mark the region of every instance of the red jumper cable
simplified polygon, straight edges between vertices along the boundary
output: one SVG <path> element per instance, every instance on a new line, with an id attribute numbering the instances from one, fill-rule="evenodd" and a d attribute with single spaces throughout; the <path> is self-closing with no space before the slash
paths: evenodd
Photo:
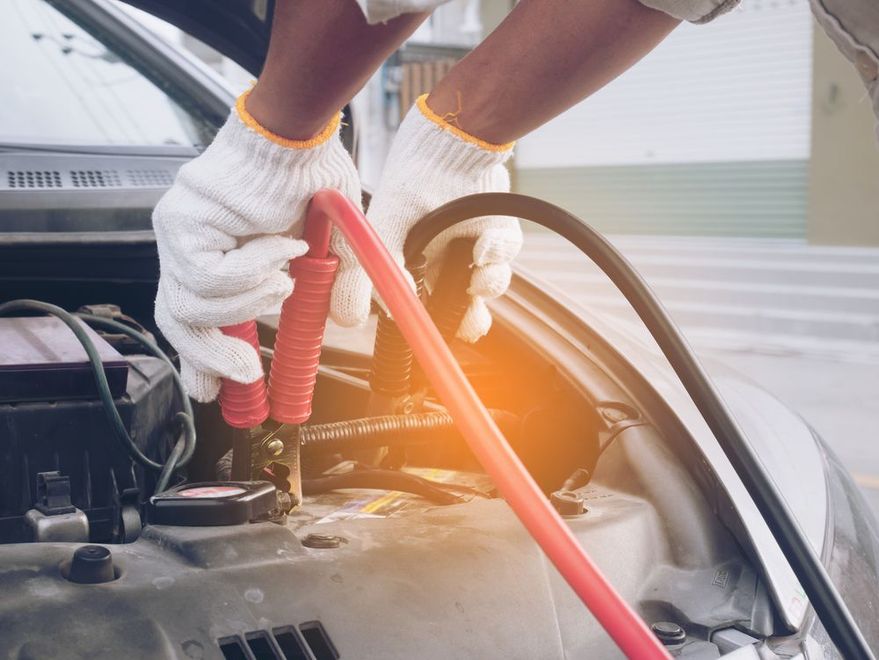
<path id="1" fill-rule="evenodd" d="M 428 314 L 411 290 L 400 269 L 360 210 L 338 191 L 322 190 L 312 198 L 307 214 L 305 235 L 312 249 L 307 256 L 325 257 L 332 224 L 340 230 L 377 289 L 430 381 L 475 455 L 509 505 L 564 578 L 628 658 L 670 658 L 669 654 L 647 627 L 610 584 L 580 545 L 511 448 L 466 378 Z M 321 339 L 329 300 L 330 277 L 322 300 L 309 296 L 296 303 L 292 300 L 300 286 L 298 279 L 289 305 L 285 303 L 279 322 L 278 341 L 286 324 L 302 316 L 315 319 L 321 312 L 320 333 Z M 303 373 L 285 373 L 282 382 L 275 375 L 277 364 L 272 366 L 272 396 L 278 396 L 277 383 L 302 383 L 304 387 L 296 390 L 301 398 L 309 381 L 312 389 L 318 360 L 312 352 L 299 362 L 291 361 L 288 366 Z M 271 402 L 272 412 L 288 410 L 288 401 L 279 398 L 279 403 Z M 237 388 L 224 380 L 221 403 L 231 400 L 228 387 Z M 254 405 L 257 419 L 266 410 L 260 403 Z M 237 412 L 231 418 L 241 424 L 244 416 Z M 262 381 L 244 387 L 260 388 Z M 303 412 L 293 416 L 303 422 Z M 231 399 L 237 403 L 245 398 L 236 396 Z M 307 396 L 310 411 L 311 391 Z"/>
<path id="2" fill-rule="evenodd" d="M 339 259 L 329 252 L 331 229 L 330 224 L 306 221 L 303 239 L 310 245 L 308 253 L 290 261 L 289 271 L 294 280 L 294 291 L 282 305 L 268 385 L 261 379 L 245 385 L 223 378 L 219 398 L 223 418 L 235 431 L 233 437 L 232 479 L 237 480 L 251 480 L 254 460 L 260 448 L 271 457 L 283 451 L 290 478 L 287 482 L 297 505 L 302 499 L 298 440 L 274 452 L 270 450 L 274 434 L 265 435 L 260 427 L 269 417 L 285 425 L 297 427 L 309 419 L 332 286 Z M 259 344 L 256 321 L 247 322 L 222 328 L 224 334 L 245 339 L 259 352 Z"/>

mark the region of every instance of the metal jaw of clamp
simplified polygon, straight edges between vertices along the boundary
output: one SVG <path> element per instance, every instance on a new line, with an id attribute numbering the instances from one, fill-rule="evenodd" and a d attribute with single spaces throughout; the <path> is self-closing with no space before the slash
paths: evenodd
<path id="1" fill-rule="evenodd" d="M 245 385 L 224 378 L 218 399 L 225 422 L 234 429 L 232 473 L 232 480 L 268 479 L 280 486 L 286 485 L 294 507 L 302 501 L 298 432 L 298 426 L 309 419 L 326 321 L 329 309 L 331 289 L 339 261 L 329 250 L 331 227 L 325 216 L 308 213 L 303 239 L 309 244 L 309 253 L 291 260 L 289 267 L 290 276 L 295 280 L 295 289 L 282 306 L 268 383 L 262 379 Z M 222 328 L 224 334 L 248 341 L 259 354 L 260 350 L 256 322 L 252 320 Z M 268 432 L 262 427 L 269 418 L 281 425 Z"/>

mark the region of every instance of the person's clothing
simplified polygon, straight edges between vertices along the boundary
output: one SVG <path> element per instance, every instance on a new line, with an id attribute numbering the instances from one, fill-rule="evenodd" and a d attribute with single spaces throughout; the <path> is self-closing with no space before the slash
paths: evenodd
<path id="1" fill-rule="evenodd" d="M 403 14 L 429 12 L 451 0 L 356 0 L 367 20 L 371 24 L 385 22 Z"/>
<path id="2" fill-rule="evenodd" d="M 154 208 L 153 222 L 159 253 L 161 273 L 155 311 L 156 324 L 180 355 L 182 376 L 186 389 L 194 399 L 205 402 L 216 398 L 221 376 L 250 383 L 263 376 L 260 358 L 246 341 L 223 335 L 217 328 L 250 320 L 277 307 L 292 291 L 293 283 L 284 269 L 290 259 L 304 253 L 308 246 L 300 239 L 306 206 L 314 193 L 323 188 L 335 188 L 360 203 L 360 185 L 357 171 L 338 134 L 340 122 L 338 116 L 317 137 L 304 141 L 287 140 L 271 133 L 258 124 L 245 108 L 246 93 L 241 98 L 209 147 L 201 155 L 181 167 L 174 184 Z"/>
<path id="3" fill-rule="evenodd" d="M 879 0 L 809 0 L 816 19 L 845 56 L 853 63 L 864 81 L 870 94 L 876 115 L 879 120 Z M 740 0 L 639 0 L 643 5 L 663 12 L 673 17 L 693 23 L 706 23 L 731 10 L 739 4 Z M 404 13 L 430 11 L 450 0 L 356 0 L 370 23 L 384 22 Z"/>
<path id="4" fill-rule="evenodd" d="M 427 106 L 426 95 L 419 98 L 401 123 L 389 153 L 383 173 L 368 210 L 368 217 L 388 249 L 402 266 L 404 241 L 414 223 L 427 213 L 452 200 L 470 194 L 485 192 L 507 192 L 510 187 L 509 176 L 504 164 L 512 154 L 512 144 L 493 145 L 471 136 L 437 115 Z M 456 335 L 472 343 L 487 333 L 492 322 L 485 301 L 501 294 L 508 288 L 511 277 L 511 263 L 522 246 L 522 234 L 518 221 L 512 218 L 484 217 L 461 223 L 437 236 L 425 252 L 428 261 L 427 286 L 432 287 L 442 262 L 442 254 L 451 240 L 458 238 L 474 238 L 473 265 L 469 291 L 471 302 Z M 349 326 L 365 321 L 368 314 L 372 286 L 365 273 L 349 255 L 350 249 L 343 240 L 336 239 L 332 249 L 344 260 L 335 284 L 333 307 L 341 312 L 341 322 Z"/>
<path id="5" fill-rule="evenodd" d="M 699 24 L 708 22 L 732 10 L 739 4 L 740 0 L 638 0 L 644 5 L 662 12 L 680 20 Z"/>
<path id="6" fill-rule="evenodd" d="M 872 100 L 874 112 L 879 120 L 879 3 L 875 0 L 810 0 L 813 12 L 818 22 L 844 55 L 853 63 L 866 86 Z M 875 132 L 879 138 L 879 123 Z"/>

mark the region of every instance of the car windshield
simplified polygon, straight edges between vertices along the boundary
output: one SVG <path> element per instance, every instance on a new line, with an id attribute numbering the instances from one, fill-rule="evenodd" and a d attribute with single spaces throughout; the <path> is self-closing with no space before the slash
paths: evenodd
<path id="1" fill-rule="evenodd" d="M 0 106 L 0 142 L 4 145 L 26 144 L 30 145 L 149 146 L 173 145 L 198 146 L 210 139 L 206 124 L 176 103 L 159 87 L 58 10 L 43 0 L 5 0 L 0 21 L 0 85 L 4 91 L 4 101 Z"/>

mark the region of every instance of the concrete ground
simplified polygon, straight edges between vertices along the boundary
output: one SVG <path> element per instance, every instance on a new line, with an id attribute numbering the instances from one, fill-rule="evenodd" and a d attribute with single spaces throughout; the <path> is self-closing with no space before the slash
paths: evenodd
<path id="1" fill-rule="evenodd" d="M 861 363 L 797 355 L 766 355 L 752 352 L 712 351 L 704 350 L 700 352 L 723 361 L 761 385 L 802 415 L 829 444 L 852 473 L 875 511 L 879 516 L 879 365 L 871 362 Z"/>

